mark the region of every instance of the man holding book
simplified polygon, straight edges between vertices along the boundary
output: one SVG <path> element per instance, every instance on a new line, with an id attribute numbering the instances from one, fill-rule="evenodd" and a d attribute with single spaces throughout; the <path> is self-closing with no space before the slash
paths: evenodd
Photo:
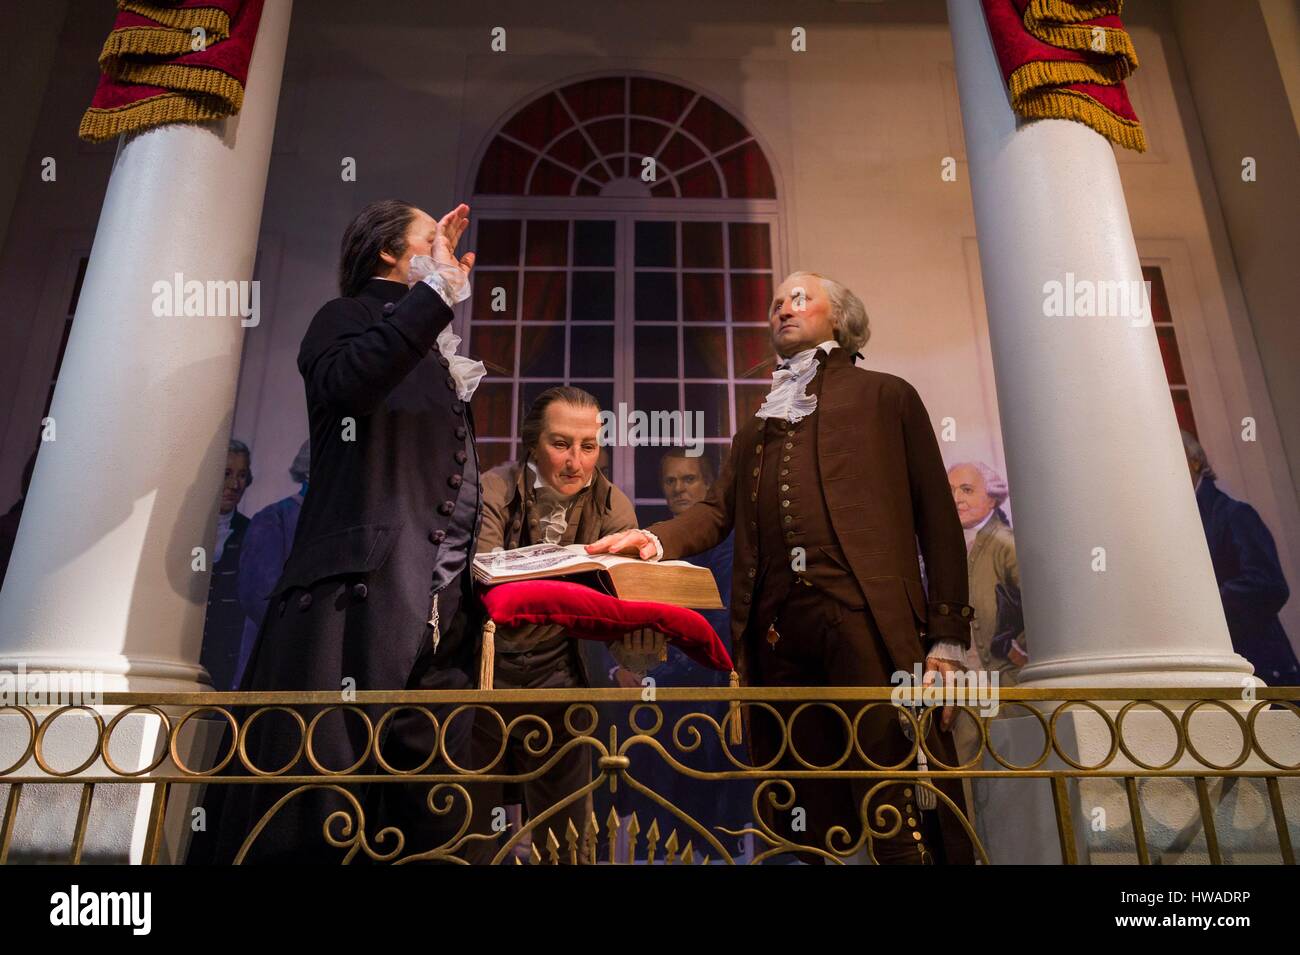
<path id="1" fill-rule="evenodd" d="M 736 434 L 722 472 L 704 500 L 666 522 L 607 536 L 587 549 L 593 553 L 632 553 L 649 560 L 681 558 L 708 550 L 735 532 L 731 622 L 733 645 L 742 682 L 750 686 L 890 686 L 892 674 L 925 662 L 927 683 L 959 667 L 970 638 L 965 548 L 944 467 L 926 410 L 914 388 L 901 378 L 856 367 L 855 357 L 870 335 L 865 307 L 848 288 L 815 273 L 795 272 L 777 288 L 768 319 L 778 361 L 771 391 L 757 412 Z M 776 810 L 764 798 L 765 823 L 777 837 L 814 848 L 807 859 L 847 852 L 861 837 L 865 820 L 882 833 L 900 824 L 894 837 L 873 839 L 870 850 L 878 861 L 904 864 L 971 861 L 971 846 L 952 811 L 922 812 L 929 791 L 909 780 L 868 793 L 879 780 L 798 780 L 788 809 Z M 772 762 L 786 745 L 777 769 L 795 768 L 791 747 L 808 762 L 850 770 L 868 768 L 856 755 L 844 760 L 848 742 L 842 718 L 826 706 L 801 712 L 787 741 L 793 704 L 780 706 L 784 727 L 758 706 L 742 708 L 755 765 Z M 860 750 L 880 765 L 912 770 L 911 747 L 891 706 L 876 706 L 857 723 Z M 925 741 L 933 755 L 955 764 L 949 725 L 954 714 L 948 707 Z M 944 783 L 938 788 L 961 808 L 961 788 Z M 929 593 L 922 588 L 917 543 L 925 562 Z M 836 825 L 846 826 L 849 839 L 828 838 Z"/>
<path id="2" fill-rule="evenodd" d="M 483 518 L 475 552 L 479 555 L 536 544 L 587 544 L 609 534 L 636 527 L 633 503 L 597 469 L 600 403 L 589 393 L 573 386 L 550 388 L 535 399 L 520 428 L 525 458 L 490 469 L 482 476 Z M 545 689 L 592 686 L 589 661 L 576 641 L 555 625 L 496 630 L 493 687 L 499 689 Z M 522 717 L 503 749 L 500 724 L 490 715 L 480 714 L 475 723 L 476 769 L 500 757 L 492 773 L 528 774 L 549 761 L 571 736 L 564 724 L 565 703 L 499 707 L 503 720 Z M 522 785 L 525 816 L 535 816 L 591 782 L 590 748 L 575 745 L 543 775 Z M 618 648 L 624 665 L 645 671 L 662 652 L 663 635 L 642 633 Z M 573 801 L 534 836 L 541 842 L 548 826 L 563 846 L 568 821 L 582 834 L 590 816 L 589 797 Z M 493 813 L 506 802 L 501 786 L 476 789 L 474 833 L 490 832 Z M 549 725 L 553 742 L 538 755 L 525 745 L 525 736 L 539 729 L 539 718 Z M 489 862 L 499 847 L 493 842 L 472 842 L 466 857 L 476 863 Z"/>

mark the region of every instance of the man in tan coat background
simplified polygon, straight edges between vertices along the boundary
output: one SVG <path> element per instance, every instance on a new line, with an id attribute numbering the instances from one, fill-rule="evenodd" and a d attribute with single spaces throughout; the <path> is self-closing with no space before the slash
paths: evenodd
<path id="1" fill-rule="evenodd" d="M 731 627 L 742 682 L 749 686 L 890 686 L 892 675 L 924 662 L 928 680 L 958 668 L 970 641 L 965 548 L 943 465 L 927 412 L 914 388 L 901 378 L 856 367 L 855 354 L 870 335 L 864 306 L 848 288 L 815 273 L 795 272 L 776 290 L 769 317 L 773 346 L 780 360 L 767 400 L 735 436 L 723 471 L 705 499 L 669 521 L 607 537 L 587 549 L 592 552 L 636 553 L 644 559 L 678 559 L 709 549 L 735 530 Z M 804 858 L 846 857 L 860 843 L 864 818 L 882 833 L 900 824 L 893 838 L 872 840 L 871 850 L 877 861 L 906 864 L 972 861 L 972 848 L 950 810 L 924 812 L 912 781 L 885 786 L 867 799 L 877 780 L 797 780 L 789 810 L 774 810 L 760 791 L 760 808 L 774 836 L 814 848 Z M 850 754 L 843 719 L 822 705 L 801 712 L 789 743 L 810 763 L 853 769 L 870 768 Z M 915 769 L 894 707 L 877 705 L 859 721 L 858 742 L 865 754 L 884 766 Z M 785 731 L 760 707 L 745 707 L 747 736 L 756 766 L 777 760 Z M 955 762 L 951 735 L 935 724 L 926 742 L 948 764 Z M 960 785 L 940 786 L 958 807 L 964 805 Z M 777 769 L 799 768 L 787 745 Z M 925 560 L 929 593 L 922 588 L 917 543 Z M 847 826 L 849 839 L 830 839 L 835 825 Z M 778 707 L 788 727 L 793 704 Z M 783 799 L 789 792 L 776 786 L 768 791 Z"/>

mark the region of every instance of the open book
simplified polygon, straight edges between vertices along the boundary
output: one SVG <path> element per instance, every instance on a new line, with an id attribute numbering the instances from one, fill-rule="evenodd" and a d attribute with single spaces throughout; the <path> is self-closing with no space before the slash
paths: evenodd
<path id="1" fill-rule="evenodd" d="M 723 605 L 711 570 L 678 560 L 653 562 L 607 554 L 588 555 L 583 545 L 537 544 L 514 549 L 481 554 L 474 559 L 472 573 L 475 581 L 486 586 L 522 580 L 565 577 L 575 577 L 577 582 L 596 586 L 621 599 L 653 601 L 697 609 L 722 609 Z"/>

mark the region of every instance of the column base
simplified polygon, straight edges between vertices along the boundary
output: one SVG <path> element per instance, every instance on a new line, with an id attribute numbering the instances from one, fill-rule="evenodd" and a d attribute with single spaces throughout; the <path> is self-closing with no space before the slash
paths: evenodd
<path id="1" fill-rule="evenodd" d="M 139 864 L 144 860 L 149 817 L 157 786 L 144 781 L 95 784 L 80 859 L 85 864 Z M 24 782 L 18 807 L 8 861 L 21 864 L 62 864 L 70 861 L 84 787 L 76 782 Z M 99 730 L 87 711 L 67 711 L 50 724 L 42 740 L 42 757 L 55 772 L 68 771 L 84 762 L 96 748 Z M 160 719 L 152 713 L 136 712 L 122 718 L 108 742 L 109 756 L 120 771 L 136 771 L 149 765 L 167 744 Z M 197 803 L 203 787 L 197 783 L 170 787 L 166 822 L 156 861 L 161 864 L 181 864 L 190 841 L 191 810 Z M 177 747 L 181 758 L 189 766 L 209 765 L 226 723 L 193 719 L 188 722 Z M 31 739 L 25 719 L 11 712 L 0 716 L 0 766 L 8 767 L 20 757 Z M 99 757 L 83 772 L 71 778 L 116 776 Z M 48 777 L 31 756 L 9 776 Z M 31 707 L 39 726 L 53 715 L 54 707 Z M 95 707 L 106 726 L 123 707 Z M 7 806 L 12 784 L 0 782 L 0 813 Z M 169 758 L 162 763 L 163 771 L 174 772 Z"/>
<path id="2" fill-rule="evenodd" d="M 1059 864 L 1063 862 L 1050 783 L 1043 779 L 984 778 L 972 780 L 976 828 L 993 864 Z M 1186 752 L 1171 769 L 1188 771 L 1187 777 L 1138 779 L 1138 790 L 1147 847 L 1151 864 L 1210 864 L 1210 853 L 1200 814 L 1194 775 L 1210 768 Z M 1264 779 L 1207 777 L 1214 828 L 1223 862 L 1239 864 L 1281 864 L 1283 859 Z M 1137 846 L 1123 779 L 1092 777 L 1068 782 L 1078 862 L 1088 864 L 1137 864 Z M 1076 708 L 1061 714 L 1056 727 L 1061 749 L 1086 767 L 1102 763 L 1112 744 L 1107 725 L 1098 714 Z M 1191 742 L 1205 760 L 1224 767 L 1236 761 L 1244 743 L 1234 716 L 1217 708 L 1202 707 L 1190 722 Z M 1150 709 L 1131 711 L 1124 721 L 1124 741 L 1138 759 L 1160 766 L 1173 755 L 1177 741 L 1167 716 Z M 1008 762 L 1017 765 L 1031 764 L 1044 749 L 1043 731 L 1037 719 L 1027 716 L 992 720 L 988 723 L 991 746 Z M 1300 760 L 1300 719 L 1287 710 L 1266 710 L 1258 715 L 1254 732 L 1261 748 L 1280 764 L 1295 766 Z M 1300 777 L 1278 779 L 1292 845 L 1300 845 Z M 1275 772 L 1274 768 L 1252 753 L 1240 767 L 1241 771 Z M 1122 771 L 1135 766 L 1119 751 L 1106 769 Z M 985 752 L 981 769 L 1004 769 Z M 1044 768 L 1069 768 L 1053 753 Z"/>
<path id="3" fill-rule="evenodd" d="M 1157 655 L 1143 653 L 1126 656 L 1110 654 L 1096 657 L 1060 657 L 1029 664 L 1022 669 L 1016 685 L 1023 688 L 1084 687 L 1140 688 L 1154 686 L 1239 689 L 1248 685 L 1263 686 L 1264 682 L 1253 676 L 1253 666 L 1243 657 L 1235 653 L 1211 654 L 1177 654 Z"/>

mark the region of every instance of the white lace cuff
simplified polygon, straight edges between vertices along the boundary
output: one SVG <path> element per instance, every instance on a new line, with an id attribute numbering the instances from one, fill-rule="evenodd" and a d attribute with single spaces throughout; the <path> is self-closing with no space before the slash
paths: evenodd
<path id="1" fill-rule="evenodd" d="M 647 559 L 651 561 L 657 561 L 663 558 L 664 552 L 662 544 L 656 535 L 648 531 L 643 530 L 643 532 L 654 544 L 656 551 L 654 556 Z"/>
<path id="2" fill-rule="evenodd" d="M 928 659 L 938 659 L 960 664 L 966 664 L 966 649 L 959 642 L 949 639 L 936 641 L 929 649 L 926 655 Z"/>
<path id="3" fill-rule="evenodd" d="M 439 262 L 433 262 L 434 270 L 419 280 L 437 292 L 439 297 L 447 303 L 447 308 L 455 307 L 456 303 L 469 298 L 469 279 L 460 269 L 460 265 L 443 265 Z"/>

